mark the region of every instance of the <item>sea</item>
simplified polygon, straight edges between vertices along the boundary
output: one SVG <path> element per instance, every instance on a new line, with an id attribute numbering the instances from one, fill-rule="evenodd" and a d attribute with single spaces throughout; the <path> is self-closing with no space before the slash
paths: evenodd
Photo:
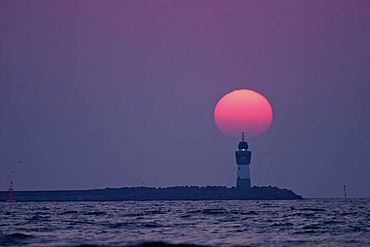
<path id="1" fill-rule="evenodd" d="M 108 202 L 30 202 L 0 203 L 0 246 L 183 246 L 370 246 L 370 199 L 303 199 L 305 200 L 247 201 L 130 201 Z"/>

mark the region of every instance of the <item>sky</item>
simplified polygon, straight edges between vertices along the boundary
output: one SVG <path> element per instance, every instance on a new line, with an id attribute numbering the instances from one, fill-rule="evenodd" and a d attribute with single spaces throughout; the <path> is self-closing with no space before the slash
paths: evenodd
<path id="1" fill-rule="evenodd" d="M 138 186 L 166 187 L 180 185 L 204 186 L 208 185 L 235 186 L 236 178 L 235 153 L 239 140 L 227 137 L 218 130 L 213 119 L 214 106 L 222 96 L 236 89 L 247 88 L 263 94 L 271 103 L 274 115 L 271 127 L 263 135 L 247 140 L 252 153 L 251 178 L 253 185 L 285 187 L 305 197 L 344 197 L 343 185 L 347 185 L 347 197 L 370 197 L 370 1 L 288 1 L 197 1 L 193 0 L 181 1 L 28 1 L 0 0 L 0 190 L 7 190 L 11 179 L 16 190 L 54 190 Z"/>

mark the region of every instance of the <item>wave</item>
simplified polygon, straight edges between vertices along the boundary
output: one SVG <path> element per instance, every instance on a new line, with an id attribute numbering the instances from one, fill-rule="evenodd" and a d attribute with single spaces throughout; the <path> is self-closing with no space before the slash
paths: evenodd
<path id="1" fill-rule="evenodd" d="M 34 236 L 16 232 L 16 233 L 9 234 L 5 235 L 0 235 L 0 246 L 20 245 L 24 245 L 30 239 L 34 238 Z"/>

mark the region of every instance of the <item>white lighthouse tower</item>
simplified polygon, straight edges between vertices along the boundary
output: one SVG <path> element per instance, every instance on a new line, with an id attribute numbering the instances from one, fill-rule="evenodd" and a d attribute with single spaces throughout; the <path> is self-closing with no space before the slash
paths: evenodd
<path id="1" fill-rule="evenodd" d="M 239 143 L 238 148 L 239 150 L 235 152 L 237 167 L 237 176 L 236 187 L 239 189 L 250 189 L 251 187 L 250 169 L 249 167 L 251 160 L 251 151 L 248 151 L 248 144 L 245 140 L 245 136 L 243 131 L 242 134 L 242 141 Z"/>

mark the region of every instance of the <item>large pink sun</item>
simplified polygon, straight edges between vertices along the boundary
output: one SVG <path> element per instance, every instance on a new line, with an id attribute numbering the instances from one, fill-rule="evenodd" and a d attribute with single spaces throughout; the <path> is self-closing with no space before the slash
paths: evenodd
<path id="1" fill-rule="evenodd" d="M 215 106 L 214 115 L 215 124 L 222 133 L 228 136 L 236 138 L 240 138 L 242 132 L 247 132 L 247 137 L 255 137 L 265 132 L 270 126 L 272 122 L 273 115 L 271 106 L 267 99 L 262 95 L 252 90 L 244 89 L 235 90 L 223 96 Z"/>

